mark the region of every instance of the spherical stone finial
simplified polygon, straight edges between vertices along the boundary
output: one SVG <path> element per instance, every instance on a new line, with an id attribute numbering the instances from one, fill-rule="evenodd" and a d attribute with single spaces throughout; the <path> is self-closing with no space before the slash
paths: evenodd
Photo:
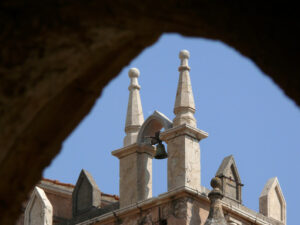
<path id="1" fill-rule="evenodd" d="M 189 51 L 187 50 L 181 50 L 179 54 L 179 58 L 182 60 L 185 59 L 189 59 L 190 55 Z"/>
<path id="2" fill-rule="evenodd" d="M 216 188 L 220 189 L 222 185 L 221 180 L 219 177 L 214 177 L 211 181 L 210 183 L 212 188 L 214 189 L 218 189 Z"/>
<path id="3" fill-rule="evenodd" d="M 128 73 L 129 77 L 131 78 L 135 77 L 139 77 L 140 73 L 140 71 L 136 68 L 131 68 Z"/>

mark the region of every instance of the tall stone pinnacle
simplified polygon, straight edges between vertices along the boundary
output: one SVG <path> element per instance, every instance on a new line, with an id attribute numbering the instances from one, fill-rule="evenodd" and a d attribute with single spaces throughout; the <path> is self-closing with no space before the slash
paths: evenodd
<path id="1" fill-rule="evenodd" d="M 130 92 L 129 96 L 127 112 L 125 129 L 126 135 L 124 139 L 124 146 L 127 146 L 136 142 L 138 133 L 140 128 L 142 125 L 144 121 L 144 119 L 142 107 L 139 90 L 140 90 L 140 87 L 138 83 L 138 78 L 140 73 L 138 69 L 136 68 L 131 68 L 128 74 L 131 80 L 131 82 L 129 88 L 128 88 Z"/>
<path id="2" fill-rule="evenodd" d="M 213 188 L 213 189 L 209 194 L 208 196 L 210 200 L 210 209 L 208 217 L 204 225 L 227 225 L 222 208 L 222 205 L 221 200 L 223 197 L 223 195 L 221 191 L 221 179 L 217 177 L 216 177 L 211 180 L 211 185 Z"/>
<path id="3" fill-rule="evenodd" d="M 178 69 L 180 73 L 178 84 L 175 104 L 174 109 L 175 119 L 174 117 L 173 124 L 174 126 L 178 126 L 183 124 L 187 124 L 191 126 L 196 127 L 196 120 L 194 116 L 195 111 L 195 107 L 193 94 L 192 89 L 189 72 L 190 71 L 190 67 L 188 65 L 188 60 L 190 56 L 189 52 L 186 50 L 182 50 L 179 55 L 180 61 L 181 59 L 181 64 Z"/>

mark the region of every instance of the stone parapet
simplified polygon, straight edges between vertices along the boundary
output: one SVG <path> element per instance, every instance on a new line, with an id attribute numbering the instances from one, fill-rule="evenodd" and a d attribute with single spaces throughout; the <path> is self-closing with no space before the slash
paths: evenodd
<path id="1" fill-rule="evenodd" d="M 127 206 L 90 219 L 80 223 L 76 223 L 76 225 L 109 225 L 120 224 L 124 225 L 141 224 L 160 224 L 160 222 L 166 221 L 168 225 L 203 225 L 207 218 L 209 213 L 209 201 L 208 197 L 209 190 L 202 186 L 197 190 L 187 187 L 181 187 L 162 194 L 157 197 L 148 199 L 131 204 Z M 234 205 L 225 201 L 221 201 L 222 208 L 224 212 L 228 224 L 235 222 L 237 224 L 250 224 L 252 223 L 258 225 L 284 225 L 280 221 L 276 221 L 252 210 L 238 203 Z"/>

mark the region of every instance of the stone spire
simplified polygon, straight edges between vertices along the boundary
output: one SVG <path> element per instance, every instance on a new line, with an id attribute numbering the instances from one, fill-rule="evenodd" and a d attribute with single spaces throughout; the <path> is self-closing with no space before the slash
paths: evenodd
<path id="1" fill-rule="evenodd" d="M 223 195 L 220 189 L 221 189 L 221 182 L 220 178 L 216 177 L 211 180 L 211 185 L 213 189 L 208 195 L 208 196 L 210 200 L 210 209 L 208 217 L 204 225 L 227 225 L 227 223 L 226 221 L 223 213 L 221 200 L 223 197 Z"/>
<path id="2" fill-rule="evenodd" d="M 186 50 L 182 50 L 179 55 L 180 61 L 181 59 L 181 64 L 178 69 L 180 73 L 179 81 L 178 84 L 175 104 L 174 109 L 174 113 L 176 116 L 173 121 L 174 122 L 174 126 L 178 126 L 183 124 L 187 124 L 191 126 L 196 127 L 196 120 L 194 116 L 195 111 L 195 107 L 193 94 L 192 89 L 189 72 L 190 71 L 190 67 L 188 65 L 188 60 L 190 56 L 190 53 Z"/>
<path id="3" fill-rule="evenodd" d="M 200 151 L 199 141 L 207 137 L 207 133 L 201 130 L 196 127 L 196 120 L 194 116 L 195 108 L 190 79 L 189 72 L 190 69 L 188 65 L 189 52 L 186 50 L 182 50 L 179 55 L 181 62 L 179 69 L 180 73 L 174 110 L 175 116 L 173 123 L 173 128 L 166 130 L 160 134 L 160 139 L 168 144 L 168 191 L 182 187 L 187 187 L 196 190 L 201 190 L 201 174 Z"/>
<path id="4" fill-rule="evenodd" d="M 128 88 L 130 92 L 129 96 L 127 112 L 125 129 L 126 135 L 124 139 L 124 146 L 127 146 L 136 142 L 138 133 L 140 128 L 144 122 L 144 118 L 143 114 L 142 107 L 139 90 L 140 90 L 140 87 L 138 83 L 138 78 L 140 73 L 138 69 L 136 68 L 131 68 L 128 74 L 131 80 L 131 82 L 129 88 Z"/>

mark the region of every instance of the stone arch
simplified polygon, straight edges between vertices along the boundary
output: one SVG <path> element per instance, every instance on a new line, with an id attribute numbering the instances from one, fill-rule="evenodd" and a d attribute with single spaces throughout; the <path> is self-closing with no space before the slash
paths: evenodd
<path id="1" fill-rule="evenodd" d="M 166 131 L 167 130 L 173 127 L 173 122 L 163 114 L 157 111 L 154 111 L 154 113 L 146 119 L 140 129 L 137 140 L 137 143 L 141 144 L 142 143 L 149 143 L 145 137 L 150 136 L 154 136 L 155 134 L 155 132 L 160 131 L 163 127 Z"/>

